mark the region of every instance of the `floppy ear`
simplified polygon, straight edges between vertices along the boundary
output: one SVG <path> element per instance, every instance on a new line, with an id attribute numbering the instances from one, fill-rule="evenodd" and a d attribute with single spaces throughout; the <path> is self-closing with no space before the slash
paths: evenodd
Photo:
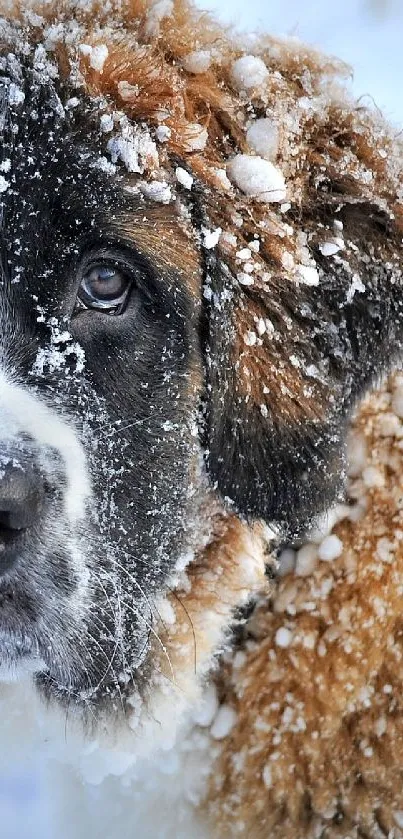
<path id="1" fill-rule="evenodd" d="M 394 220 L 372 203 L 347 203 L 337 215 L 338 237 L 334 238 L 334 207 L 321 208 L 321 220 L 305 217 L 310 255 L 317 266 L 292 278 L 284 271 L 272 269 L 266 276 L 254 276 L 253 284 L 245 285 L 245 274 L 235 274 L 220 255 L 210 267 L 207 295 L 209 328 L 207 359 L 208 381 L 208 400 L 206 437 L 208 469 L 221 494 L 231 499 L 242 514 L 280 523 L 290 536 L 307 527 L 311 516 L 320 512 L 334 499 L 343 477 L 343 454 L 346 425 L 354 405 L 362 392 L 402 354 L 402 258 L 401 235 Z M 344 233 L 344 249 L 337 252 L 336 243 Z"/>

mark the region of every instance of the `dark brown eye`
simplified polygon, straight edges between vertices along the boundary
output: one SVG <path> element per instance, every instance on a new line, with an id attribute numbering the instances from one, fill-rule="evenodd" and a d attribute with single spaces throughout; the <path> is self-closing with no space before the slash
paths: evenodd
<path id="1" fill-rule="evenodd" d="M 94 265 L 83 275 L 78 294 L 78 298 L 80 302 L 85 308 L 90 309 L 90 308 L 110 311 L 115 314 L 120 314 L 123 310 L 127 301 L 131 287 L 131 279 L 123 270 L 116 266 L 104 264 Z"/>

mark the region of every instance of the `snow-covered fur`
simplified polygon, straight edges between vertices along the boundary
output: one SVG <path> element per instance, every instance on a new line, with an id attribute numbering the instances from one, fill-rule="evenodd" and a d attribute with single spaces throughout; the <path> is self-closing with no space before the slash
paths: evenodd
<path id="1" fill-rule="evenodd" d="M 0 337 L 0 621 L 3 731 L 5 743 L 30 739 L 46 760 L 57 836 L 148 837 L 264 837 L 403 836 L 399 711 L 400 485 L 401 379 L 364 401 L 357 418 L 347 491 L 345 442 L 358 401 L 402 358 L 402 146 L 380 117 L 353 100 L 342 83 L 348 69 L 290 40 L 233 38 L 183 0 L 126 0 L 2 3 L 0 28 L 1 234 Z M 279 551 L 281 581 L 268 583 Z"/>

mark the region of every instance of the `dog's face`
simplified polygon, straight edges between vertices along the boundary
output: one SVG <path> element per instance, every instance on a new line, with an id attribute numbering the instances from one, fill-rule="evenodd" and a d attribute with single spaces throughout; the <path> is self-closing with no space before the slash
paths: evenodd
<path id="1" fill-rule="evenodd" d="M 214 193 L 214 176 L 244 142 L 229 107 L 222 78 L 210 92 L 211 137 L 203 158 L 198 145 L 185 143 L 180 107 L 176 138 L 165 153 L 156 183 L 141 177 L 157 154 L 157 133 L 117 110 L 114 94 L 132 97 L 132 108 L 159 114 L 156 92 L 160 51 L 140 52 L 138 64 L 121 45 L 112 58 L 105 97 L 55 69 L 43 47 L 22 47 L 16 57 L 7 38 L 0 58 L 1 204 L 0 377 L 0 662 L 13 670 L 29 662 L 40 690 L 59 701 L 93 709 L 112 708 L 132 690 L 151 683 L 150 639 L 154 634 L 155 600 L 166 592 L 180 555 L 199 545 L 195 522 L 206 494 L 200 451 L 213 494 L 247 520 L 275 521 L 287 534 L 300 532 L 332 501 L 340 484 L 346 423 L 357 397 L 401 350 L 401 237 L 386 187 L 381 201 L 369 191 L 365 154 L 372 165 L 377 153 L 347 126 L 352 158 L 345 179 L 339 134 L 332 136 L 334 112 L 329 107 L 326 146 L 323 124 L 309 125 L 312 153 L 301 162 L 290 153 L 295 183 L 304 182 L 303 198 L 283 220 L 290 206 L 263 214 L 260 201 L 248 202 L 228 181 L 222 194 Z M 226 235 L 216 253 L 205 230 L 221 221 Z M 329 240 L 336 220 L 340 255 L 329 261 Z M 181 75 L 161 85 L 161 97 L 180 89 Z M 262 108 L 243 102 L 245 126 Z M 143 99 L 137 95 L 136 73 L 143 73 Z M 170 45 L 166 50 L 170 74 L 175 64 Z"/>
<path id="2" fill-rule="evenodd" d="M 125 177 L 111 177 L 96 166 L 99 137 L 92 123 L 91 106 L 83 104 L 78 114 L 63 113 L 52 82 L 39 83 L 31 68 L 24 68 L 18 80 L 25 95 L 24 107 L 9 107 L 10 80 L 3 76 L 2 176 L 7 185 L 2 197 L 1 356 L 0 416 L 1 438 L 1 579 L 0 584 L 2 661 L 12 666 L 33 656 L 42 675 L 37 679 L 48 692 L 76 700 L 111 696 L 129 681 L 146 654 L 153 623 L 153 603 L 183 549 L 192 476 L 198 469 L 195 425 L 201 379 L 199 339 L 200 271 L 185 225 L 173 208 L 161 208 L 125 190 Z M 171 262 L 180 247 L 183 255 Z"/>

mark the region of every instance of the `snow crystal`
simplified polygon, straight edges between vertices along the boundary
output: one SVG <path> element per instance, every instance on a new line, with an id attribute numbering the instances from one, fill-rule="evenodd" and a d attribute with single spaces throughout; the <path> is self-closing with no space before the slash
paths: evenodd
<path id="1" fill-rule="evenodd" d="M 243 248 L 236 253 L 236 257 L 241 261 L 246 261 L 251 258 L 251 250 L 248 248 Z"/>
<path id="2" fill-rule="evenodd" d="M 221 228 L 216 228 L 215 230 L 211 231 L 207 229 L 203 228 L 202 232 L 203 234 L 203 244 L 206 249 L 212 249 L 217 246 L 222 231 Z"/>
<path id="3" fill-rule="evenodd" d="M 166 142 L 170 139 L 171 135 L 171 130 L 168 126 L 162 125 L 161 125 L 157 127 L 156 132 L 156 137 L 158 141 L 162 143 Z"/>
<path id="4" fill-rule="evenodd" d="M 82 54 L 87 57 L 91 55 L 93 47 L 88 44 L 82 43 L 79 45 L 79 49 Z"/>
<path id="5" fill-rule="evenodd" d="M 123 101 L 130 102 L 137 97 L 139 93 L 139 89 L 138 85 L 133 85 L 126 81 L 127 80 L 123 80 L 118 83 L 118 90 L 119 94 Z"/>
<path id="6" fill-rule="evenodd" d="M 204 727 L 210 727 L 217 714 L 219 706 L 217 690 L 215 684 L 212 682 L 208 684 L 201 698 L 192 712 L 192 718 L 195 724 Z"/>
<path id="7" fill-rule="evenodd" d="M 116 165 L 110 162 L 105 156 L 101 155 L 92 165 L 92 167 L 100 170 L 109 175 L 114 175 L 116 172 Z"/>
<path id="8" fill-rule="evenodd" d="M 67 101 L 65 106 L 66 110 L 71 110 L 79 106 L 80 102 L 79 98 L 77 97 L 72 97 L 67 100 Z"/>
<path id="9" fill-rule="evenodd" d="M 98 72 L 102 73 L 105 62 L 108 56 L 108 49 L 106 45 L 103 44 L 93 47 L 90 56 L 90 66 Z"/>
<path id="10" fill-rule="evenodd" d="M 363 470 L 362 474 L 362 478 L 364 483 L 367 488 L 383 487 L 385 482 L 383 474 L 374 466 L 368 466 Z"/>
<path id="11" fill-rule="evenodd" d="M 340 242 L 332 241 L 327 241 L 327 242 L 320 244 L 319 247 L 320 252 L 325 256 L 333 256 L 341 250 Z"/>
<path id="12" fill-rule="evenodd" d="M 358 274 L 354 274 L 351 284 L 347 292 L 346 299 L 349 304 L 351 302 L 356 292 L 363 293 L 365 292 L 365 286 L 362 282 Z"/>
<path id="13" fill-rule="evenodd" d="M 234 83 L 237 89 L 247 91 L 253 88 L 260 87 L 268 78 L 269 72 L 265 64 L 261 58 L 251 55 L 246 55 L 236 60 L 232 66 L 231 75 Z"/>
<path id="14" fill-rule="evenodd" d="M 206 72 L 209 69 L 211 61 L 211 53 L 206 50 L 199 50 L 190 53 L 182 59 L 182 67 L 188 72 L 194 74 L 198 74 Z"/>
<path id="15" fill-rule="evenodd" d="M 114 122 L 113 117 L 109 114 L 103 114 L 100 119 L 100 123 L 101 131 L 105 133 L 108 133 L 112 131 L 114 127 Z"/>
<path id="16" fill-rule="evenodd" d="M 319 558 L 323 561 L 330 562 L 337 558 L 342 554 L 343 550 L 343 544 L 339 538 L 335 534 L 331 534 L 325 538 L 318 548 L 318 554 Z"/>
<path id="17" fill-rule="evenodd" d="M 259 155 L 263 158 L 274 161 L 277 156 L 278 152 L 279 139 L 277 127 L 272 120 L 264 117 L 253 122 L 248 129 L 246 135 L 246 139 L 249 146 Z"/>
<path id="18" fill-rule="evenodd" d="M 224 191 L 229 191 L 232 187 L 231 182 L 230 182 L 224 169 L 215 169 L 215 175 L 216 179 L 219 185 Z"/>
<path id="19" fill-rule="evenodd" d="M 318 554 L 317 546 L 311 543 L 307 543 L 298 550 L 297 554 L 295 572 L 297 576 L 304 577 L 309 576 L 314 570 L 317 564 Z"/>
<path id="20" fill-rule="evenodd" d="M 275 642 L 278 647 L 285 648 L 289 647 L 292 641 L 293 636 L 292 631 L 285 627 L 281 627 L 276 631 L 275 638 Z"/>
<path id="21" fill-rule="evenodd" d="M 176 177 L 179 183 L 187 189 L 190 190 L 193 184 L 193 177 L 186 170 L 181 167 L 177 167 L 175 171 Z"/>
<path id="22" fill-rule="evenodd" d="M 224 704 L 220 706 L 210 730 L 211 736 L 215 739 L 219 740 L 227 737 L 235 724 L 237 719 L 237 715 L 235 709 L 228 705 Z"/>
<path id="23" fill-rule="evenodd" d="M 295 551 L 291 548 L 285 548 L 281 553 L 279 557 L 279 565 L 278 576 L 283 577 L 294 571 L 296 559 Z"/>
<path id="24" fill-rule="evenodd" d="M 146 167 L 158 168 L 159 164 L 158 152 L 156 146 L 147 130 L 136 128 L 127 122 L 122 126 L 120 135 L 112 138 L 108 141 L 107 148 L 113 164 L 120 159 L 130 173 L 143 173 Z"/>
<path id="25" fill-rule="evenodd" d="M 8 89 L 8 98 L 10 106 L 22 104 L 25 99 L 25 95 L 23 91 L 15 84 L 11 83 Z"/>
<path id="26" fill-rule="evenodd" d="M 172 199 L 172 191 L 170 185 L 165 181 L 153 181 L 151 182 L 139 182 L 138 186 L 144 196 L 149 199 L 162 204 L 168 204 Z"/>
<path id="27" fill-rule="evenodd" d="M 0 193 L 1 193 L 5 192 L 8 188 L 9 187 L 9 183 L 1 174 L 0 176 Z"/>
<path id="28" fill-rule="evenodd" d="M 280 202 L 284 200 L 286 196 L 286 187 L 284 177 L 281 171 L 270 162 L 260 157 L 247 155 L 243 154 L 239 154 L 227 163 L 227 174 L 231 181 L 237 185 L 239 189 L 247 195 L 261 202 L 267 203 L 274 202 Z"/>
<path id="29" fill-rule="evenodd" d="M 301 264 L 297 266 L 297 276 L 299 281 L 306 285 L 311 286 L 315 286 L 319 285 L 319 275 L 318 271 L 316 267 L 304 265 Z"/>
<path id="30" fill-rule="evenodd" d="M 250 275 L 250 274 L 243 272 L 239 272 L 237 275 L 237 279 L 240 284 L 246 286 L 252 286 L 254 283 L 254 279 Z"/>
<path id="31" fill-rule="evenodd" d="M 272 785 L 272 772 L 271 768 L 269 764 L 266 764 L 263 770 L 262 776 L 264 784 L 265 784 L 266 788 L 270 788 Z"/>

